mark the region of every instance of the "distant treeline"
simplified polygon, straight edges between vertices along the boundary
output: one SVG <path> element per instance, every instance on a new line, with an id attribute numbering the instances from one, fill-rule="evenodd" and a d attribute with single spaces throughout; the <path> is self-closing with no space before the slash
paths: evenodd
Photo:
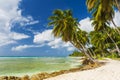
<path id="1" fill-rule="evenodd" d="M 85 54 L 80 52 L 76 50 L 74 51 L 73 52 L 73 53 L 68 56 L 76 57 L 85 56 L 83 55 Z"/>
<path id="2" fill-rule="evenodd" d="M 74 51 L 72 51 L 74 52 L 68 55 L 71 57 L 83 57 L 84 55 L 85 54 L 76 50 Z M 120 58 L 118 55 L 119 54 L 113 53 L 109 54 L 107 54 L 103 57 L 112 58 Z M 102 58 L 101 55 L 96 53 L 96 58 L 100 58 L 98 59 Z"/>

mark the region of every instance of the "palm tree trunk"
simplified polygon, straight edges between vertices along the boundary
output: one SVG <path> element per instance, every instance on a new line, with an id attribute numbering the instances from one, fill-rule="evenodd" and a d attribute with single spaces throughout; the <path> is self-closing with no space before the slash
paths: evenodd
<path id="1" fill-rule="evenodd" d="M 115 44 L 117 52 L 118 50 L 118 54 L 120 57 L 120 49 L 119 48 L 113 39 L 111 37 L 111 39 Z M 113 24 L 116 28 L 116 29 L 120 35 L 120 31 L 117 26 L 113 20 L 112 18 L 112 22 Z M 115 0 L 116 2 L 118 1 L 116 0 Z M 120 7 L 120 6 L 119 5 L 119 7 Z"/>
<path id="2" fill-rule="evenodd" d="M 113 19 L 111 20 L 114 26 L 117 27 L 117 26 L 114 21 Z"/>
<path id="3" fill-rule="evenodd" d="M 120 36 L 120 31 L 117 26 L 113 20 L 112 18 L 112 22 L 114 26 L 116 29 L 116 30 L 119 34 Z"/>
<path id="4" fill-rule="evenodd" d="M 117 3 L 119 3 L 118 0 L 115 0 L 116 5 L 120 13 L 120 5 Z"/>
<path id="5" fill-rule="evenodd" d="M 83 50 L 85 55 L 94 63 L 95 63 L 94 57 L 93 59 L 87 52 L 87 49 L 81 44 L 80 44 Z"/>
<path id="6" fill-rule="evenodd" d="M 120 55 L 120 50 L 118 46 L 110 35 L 106 32 L 107 34 L 114 44 L 117 50 L 119 57 Z"/>
<path id="7" fill-rule="evenodd" d="M 120 56 L 120 50 L 118 46 L 112 38 L 111 39 L 114 43 L 119 56 Z"/>
<path id="8" fill-rule="evenodd" d="M 81 44 L 80 44 L 84 53 L 86 57 L 90 59 L 94 64 L 95 62 L 95 61 L 87 52 L 86 48 Z M 70 41 L 73 46 L 75 46 L 75 44 L 71 41 Z M 82 50 L 80 48 L 76 48 L 80 51 Z"/>
<path id="9" fill-rule="evenodd" d="M 87 55 L 89 52 L 89 55 L 93 58 L 92 52 L 87 48 L 83 45 L 86 50 L 86 53 L 88 51 Z M 88 46 L 88 43 L 85 44 Z M 79 42 L 81 45 L 83 44 Z"/>
<path id="10" fill-rule="evenodd" d="M 95 61 L 87 52 L 86 48 L 82 45 L 81 45 L 84 51 L 84 53 L 92 62 L 96 62 Z"/>
<path id="11" fill-rule="evenodd" d="M 104 53 L 103 49 L 101 54 L 103 58 L 105 57 Z"/>
<path id="12" fill-rule="evenodd" d="M 96 55 L 94 51 L 90 48 L 90 50 L 88 49 L 88 50 L 92 55 L 90 56 L 96 57 Z M 87 43 L 88 48 L 89 46 L 89 43 Z"/>

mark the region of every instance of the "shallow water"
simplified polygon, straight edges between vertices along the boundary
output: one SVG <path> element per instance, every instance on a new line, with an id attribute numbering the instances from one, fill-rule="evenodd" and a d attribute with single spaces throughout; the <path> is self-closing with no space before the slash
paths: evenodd
<path id="1" fill-rule="evenodd" d="M 50 72 L 62 70 L 66 70 L 72 68 L 78 67 L 80 65 L 79 58 L 62 57 L 61 57 L 0 57 L 0 74 L 1 76 L 5 75 L 9 75 L 13 76 L 11 75 L 19 76 L 26 75 L 30 75 L 40 72 Z"/>

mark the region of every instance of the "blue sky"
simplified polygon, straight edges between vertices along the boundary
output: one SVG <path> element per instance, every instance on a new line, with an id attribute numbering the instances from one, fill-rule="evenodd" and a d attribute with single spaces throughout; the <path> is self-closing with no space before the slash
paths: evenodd
<path id="1" fill-rule="evenodd" d="M 76 19 L 77 17 L 80 24 L 81 24 L 80 28 L 89 32 L 89 31 L 93 30 L 93 27 L 91 27 L 90 15 L 87 10 L 85 3 L 86 0 L 74 0 L 76 1 L 70 0 L 0 0 L 0 14 L 1 12 L 0 19 L 0 56 L 66 56 L 74 51 L 75 49 L 69 42 L 67 43 L 62 42 L 61 38 L 54 38 L 52 34 L 51 35 L 52 29 L 52 27 L 47 27 L 48 19 L 48 17 L 52 15 L 52 11 L 56 9 L 61 9 L 63 10 L 70 9 L 73 11 L 73 15 Z M 119 25 L 120 25 L 119 21 L 118 23 L 117 23 L 118 19 L 115 19 L 117 24 Z M 119 15 L 120 15 L 117 11 L 116 10 L 116 14 Z"/>

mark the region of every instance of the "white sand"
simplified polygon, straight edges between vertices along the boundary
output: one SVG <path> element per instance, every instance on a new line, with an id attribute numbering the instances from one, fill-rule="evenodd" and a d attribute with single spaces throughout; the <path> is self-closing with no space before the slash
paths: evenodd
<path id="1" fill-rule="evenodd" d="M 95 69 L 90 70 L 80 71 L 72 73 L 65 74 L 57 76 L 52 78 L 46 79 L 44 80 L 120 80 L 120 61 L 112 60 L 105 60 L 107 61 L 104 61 L 108 63 L 106 64 L 105 65 Z"/>

